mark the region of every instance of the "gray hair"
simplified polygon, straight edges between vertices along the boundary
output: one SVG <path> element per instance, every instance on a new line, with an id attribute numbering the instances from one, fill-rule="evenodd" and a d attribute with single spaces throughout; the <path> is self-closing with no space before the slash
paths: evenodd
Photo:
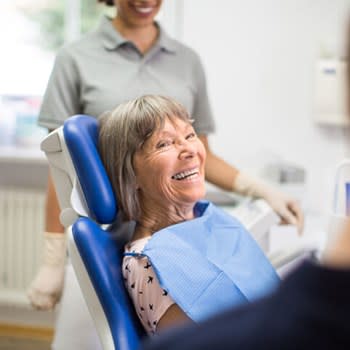
<path id="1" fill-rule="evenodd" d="M 105 112 L 99 118 L 100 127 L 99 136 L 99 150 L 100 154 L 118 201 L 119 208 L 122 212 L 124 220 L 137 220 L 140 213 L 140 205 L 136 187 L 136 178 L 133 165 L 133 158 L 136 151 L 142 148 L 144 144 L 155 132 L 163 127 L 166 119 L 173 120 L 177 118 L 192 124 L 189 114 L 183 106 L 174 100 L 168 97 L 155 95 L 146 95 L 141 97 L 121 104 L 112 111 Z"/>

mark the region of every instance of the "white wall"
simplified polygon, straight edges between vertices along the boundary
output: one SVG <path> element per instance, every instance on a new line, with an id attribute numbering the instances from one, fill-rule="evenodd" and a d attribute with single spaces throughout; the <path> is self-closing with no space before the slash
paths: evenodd
<path id="1" fill-rule="evenodd" d="M 264 162 L 276 159 L 286 160 L 305 167 L 308 174 L 306 203 L 309 210 L 326 211 L 330 208 L 330 197 L 335 165 L 344 157 L 346 148 L 350 149 L 350 136 L 346 142 L 344 129 L 318 126 L 312 119 L 313 113 L 314 69 L 318 58 L 331 55 L 336 57 L 343 56 L 345 51 L 345 24 L 349 14 L 350 4 L 349 0 L 206 0 L 187 0 L 182 2 L 184 18 L 181 19 L 183 27 L 182 41 L 195 48 L 202 58 L 206 70 L 210 96 L 217 125 L 217 132 L 209 138 L 213 150 L 231 163 L 244 168 L 261 167 Z"/>

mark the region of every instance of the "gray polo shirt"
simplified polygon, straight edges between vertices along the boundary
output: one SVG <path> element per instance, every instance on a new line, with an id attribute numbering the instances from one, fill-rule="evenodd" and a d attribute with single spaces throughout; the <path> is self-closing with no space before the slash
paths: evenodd
<path id="1" fill-rule="evenodd" d="M 111 110 L 122 102 L 147 94 L 159 94 L 175 98 L 187 108 L 194 120 L 194 128 L 198 134 L 207 134 L 214 131 L 214 123 L 208 98 L 204 71 L 199 56 L 191 49 L 167 36 L 160 26 L 160 34 L 157 41 L 151 49 L 144 55 L 140 53 L 133 43 L 125 39 L 115 30 L 110 19 L 103 17 L 98 29 L 79 40 L 62 48 L 58 53 L 55 62 L 43 100 L 39 117 L 39 125 L 52 129 L 62 125 L 65 119 L 75 114 L 86 114 L 96 117 L 106 110 Z"/>

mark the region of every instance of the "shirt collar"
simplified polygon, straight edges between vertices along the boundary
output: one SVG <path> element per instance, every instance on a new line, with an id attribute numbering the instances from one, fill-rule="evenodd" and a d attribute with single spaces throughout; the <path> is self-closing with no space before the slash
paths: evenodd
<path id="1" fill-rule="evenodd" d="M 104 15 L 99 26 L 98 31 L 102 37 L 102 41 L 104 46 L 107 50 L 113 50 L 118 48 L 124 44 L 130 42 L 125 38 L 115 29 L 112 23 L 111 19 L 105 16 Z M 157 41 L 154 46 L 166 51 L 174 53 L 176 50 L 176 44 L 174 40 L 170 38 L 159 23 L 156 23 L 159 28 L 159 37 Z"/>
<path id="2" fill-rule="evenodd" d="M 102 41 L 104 46 L 107 50 L 113 50 L 128 42 L 128 40 L 123 37 L 114 27 L 111 19 L 105 16 L 104 15 L 99 26 L 98 31 L 102 37 Z"/>
<path id="3" fill-rule="evenodd" d="M 173 39 L 169 36 L 168 35 L 163 28 L 158 22 L 157 24 L 159 28 L 159 37 L 155 45 L 156 46 L 158 45 L 160 48 L 164 50 L 169 52 L 174 53 L 177 51 L 176 48 L 176 43 L 174 39 Z"/>

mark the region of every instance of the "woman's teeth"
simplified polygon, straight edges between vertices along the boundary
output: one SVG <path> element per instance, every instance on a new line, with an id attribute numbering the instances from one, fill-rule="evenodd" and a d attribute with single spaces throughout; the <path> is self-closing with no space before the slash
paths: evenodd
<path id="1" fill-rule="evenodd" d="M 190 170 L 178 173 L 172 176 L 172 179 L 178 180 L 182 180 L 186 178 L 193 178 L 198 175 L 198 169 L 193 169 L 191 170 Z"/>

